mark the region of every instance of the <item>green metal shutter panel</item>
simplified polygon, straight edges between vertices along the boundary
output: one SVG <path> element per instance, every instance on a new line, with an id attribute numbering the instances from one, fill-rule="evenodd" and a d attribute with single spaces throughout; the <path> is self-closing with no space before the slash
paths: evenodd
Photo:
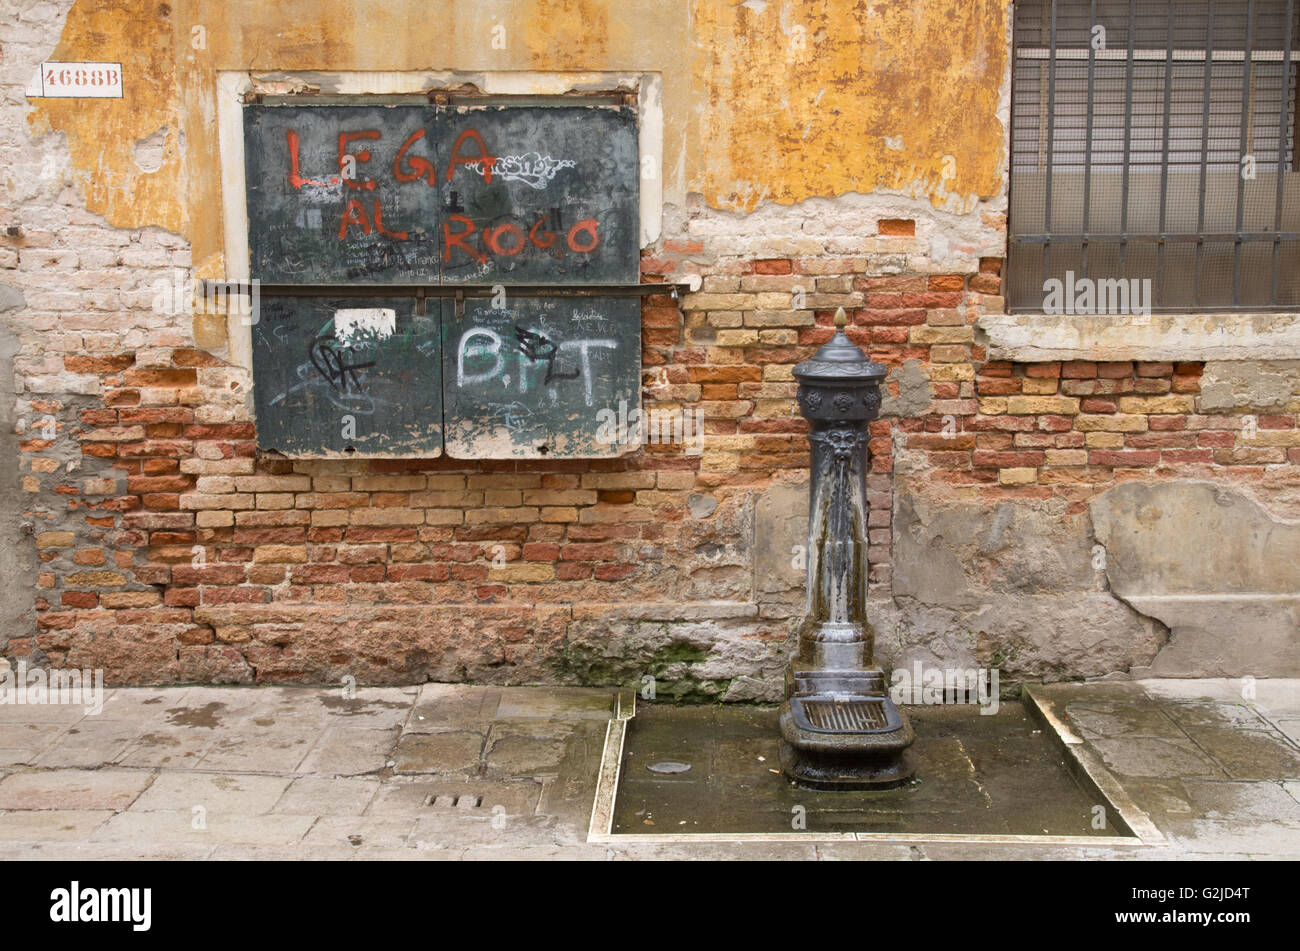
<path id="1" fill-rule="evenodd" d="M 624 447 L 596 439 L 602 412 L 640 408 L 640 324 L 638 300 L 612 293 L 639 280 L 639 174 L 636 113 L 626 105 L 479 101 L 441 105 L 396 97 L 391 101 L 281 101 L 244 107 L 251 278 L 289 288 L 286 296 L 263 297 L 253 337 L 254 398 L 260 447 L 293 456 L 372 455 L 475 458 L 531 458 L 617 455 Z M 502 287 L 491 299 L 422 299 L 410 289 L 474 287 Z M 293 291 L 326 284 L 338 294 Z"/>

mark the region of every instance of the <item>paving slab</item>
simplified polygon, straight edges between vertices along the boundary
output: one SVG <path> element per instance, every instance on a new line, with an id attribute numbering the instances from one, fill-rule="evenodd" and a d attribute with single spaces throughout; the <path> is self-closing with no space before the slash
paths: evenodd
<path id="1" fill-rule="evenodd" d="M 1092 744 L 1102 755 L 1108 767 L 1123 777 L 1177 777 L 1229 779 L 1226 772 L 1188 737 L 1122 737 L 1098 739 Z"/>
<path id="2" fill-rule="evenodd" d="M 401 736 L 394 755 L 394 771 L 400 774 L 423 773 L 477 773 L 480 769 L 484 735 L 478 732 L 462 731 L 433 733 L 408 733 Z"/>
<path id="3" fill-rule="evenodd" d="M 1273 820 L 1262 821 L 1237 819 L 1225 820 L 1184 818 L 1170 817 L 1162 831 L 1185 852 L 1216 853 L 1228 852 L 1270 855 L 1288 855 L 1300 854 L 1300 824 L 1291 824 Z"/>
<path id="4" fill-rule="evenodd" d="M 496 713 L 502 694 L 501 688 L 439 684 L 428 684 L 421 687 L 404 729 L 410 733 L 461 732 L 486 732 L 489 723 Z"/>
<path id="5" fill-rule="evenodd" d="M 309 848 L 328 846 L 358 848 L 364 845 L 380 848 L 405 848 L 417 820 L 412 818 L 365 816 L 327 816 L 317 819 L 303 840 L 303 845 Z"/>
<path id="6" fill-rule="evenodd" d="M 312 715 L 332 725 L 358 729 L 401 729 L 408 717 L 417 694 L 416 688 L 362 688 L 326 690 L 314 690 L 299 688 L 302 696 L 285 695 L 280 702 L 280 707 L 292 709 L 296 715 Z"/>
<path id="7" fill-rule="evenodd" d="M 1274 731 L 1209 726 L 1187 728 L 1188 736 L 1220 765 L 1230 778 L 1240 780 L 1285 781 L 1300 780 L 1300 751 L 1283 735 Z"/>
<path id="8" fill-rule="evenodd" d="M 10 774 L 0 781 L 0 810 L 120 810 L 129 808 L 155 779 L 154 773 L 141 771 L 60 769 Z"/>
<path id="9" fill-rule="evenodd" d="M 131 811 L 138 812 L 179 810 L 189 812 L 201 806 L 208 814 L 259 815 L 270 812 L 290 785 L 291 779 L 284 777 L 225 773 L 167 772 L 160 774 L 146 792 L 131 805 Z"/>
<path id="10" fill-rule="evenodd" d="M 1165 709 L 1169 718 L 1186 730 L 1210 727 L 1230 727 L 1240 730 L 1270 730 L 1270 725 L 1251 705 L 1244 702 L 1233 703 L 1197 701 L 1165 704 Z"/>
<path id="11" fill-rule="evenodd" d="M 916 846 L 917 859 L 927 861 L 1100 861 L 1179 861 L 1182 855 L 1171 849 L 1148 848 L 1138 849 L 1129 848 L 1067 847 L 1042 844 L 1019 845 L 975 843 L 921 843 Z"/>
<path id="12" fill-rule="evenodd" d="M 595 719 L 604 721 L 611 718 L 614 696 L 610 690 L 594 688 L 555 688 L 543 689 L 520 687 L 503 689 L 495 715 L 495 719 Z"/>
<path id="13" fill-rule="evenodd" d="M 629 837 L 629 842 L 604 843 L 614 859 L 692 861 L 815 861 L 818 857 L 818 846 L 812 843 L 734 842 L 690 843 L 637 843 Z"/>
<path id="14" fill-rule="evenodd" d="M 1086 736 L 1099 737 L 1135 736 L 1158 737 L 1183 737 L 1183 732 L 1161 705 L 1147 701 L 1099 700 L 1090 699 L 1085 701 L 1071 701 L 1064 705 L 1064 721 L 1075 726 Z"/>
<path id="15" fill-rule="evenodd" d="M 227 720 L 242 718 L 261 704 L 266 696 L 264 692 L 254 687 L 233 687 L 195 686 L 188 689 L 183 696 L 170 698 L 163 705 L 165 720 L 170 725 L 182 725 L 213 729 L 218 727 Z"/>
<path id="16" fill-rule="evenodd" d="M 72 724 L 29 722 L 12 722 L 0 725 L 0 766 L 33 765 L 40 755 L 66 733 Z"/>
<path id="17" fill-rule="evenodd" d="M 462 859 L 466 861 L 540 861 L 544 862 L 567 861 L 607 861 L 610 857 L 606 849 L 594 846 L 546 846 L 503 845 L 473 847 L 463 852 Z"/>
<path id="18" fill-rule="evenodd" d="M 1123 788 L 1141 809 L 1153 817 L 1157 814 L 1168 813 L 1178 815 L 1186 815 L 1192 812 L 1191 798 L 1185 785 L 1195 780 L 1184 780 L 1174 777 L 1155 777 L 1139 778 L 1129 777 L 1124 780 Z"/>
<path id="19" fill-rule="evenodd" d="M 565 757 L 557 776 L 541 780 L 542 790 L 537 813 L 557 817 L 556 835 L 559 841 L 584 841 L 588 830 L 604 745 L 605 729 L 577 730 L 566 748 Z M 598 723 L 589 727 L 599 727 Z"/>
<path id="20" fill-rule="evenodd" d="M 297 727 L 296 723 L 286 727 L 275 728 L 253 725 L 251 729 L 240 730 L 225 728 L 216 736 L 199 761 L 198 768 L 217 771 L 228 770 L 265 773 L 292 773 L 298 770 L 314 747 L 321 739 L 322 729 L 318 726 Z"/>
<path id="21" fill-rule="evenodd" d="M 553 846 L 557 844 L 554 832 L 555 819 L 543 816 L 509 817 L 478 811 L 483 813 L 460 814 L 453 812 L 426 815 L 416 820 L 410 841 L 418 847 L 426 847 L 432 844 L 438 847 L 463 847 L 484 846 L 498 848 L 516 848 L 526 846 Z"/>
<path id="22" fill-rule="evenodd" d="M 186 846 L 141 841 L 124 843 L 93 843 L 82 841 L 44 841 L 40 842 L 6 843 L 5 858 L 11 860 L 58 862 L 83 862 L 87 861 L 106 862 L 159 861 L 164 862 L 207 860 L 212 857 L 214 847 L 210 845 Z"/>
<path id="23" fill-rule="evenodd" d="M 301 844 L 269 846 L 238 844 L 220 844 L 213 847 L 208 857 L 211 861 L 274 862 L 309 861 L 332 862 L 354 860 L 359 850 L 348 846 L 327 846 L 315 845 L 307 849 Z"/>
<path id="24" fill-rule="evenodd" d="M 1295 718 L 1288 717 L 1276 719 L 1272 721 L 1279 732 L 1286 736 L 1290 741 L 1300 746 L 1300 717 Z"/>
<path id="25" fill-rule="evenodd" d="M 177 687 L 147 687 L 115 689 L 105 700 L 104 709 L 97 719 L 123 719 L 144 722 L 148 721 L 160 724 L 164 721 L 167 710 L 181 705 L 187 696 L 194 688 L 187 686 Z"/>
<path id="26" fill-rule="evenodd" d="M 1285 679 L 1262 679 L 1254 682 L 1254 705 L 1270 716 L 1300 718 L 1300 689 L 1296 689 L 1298 681 Z"/>
<path id="27" fill-rule="evenodd" d="M 373 773 L 385 769 L 392 760 L 393 750 L 399 735 L 399 728 L 377 729 L 342 727 L 330 727 L 325 730 L 318 743 L 303 760 L 297 771 L 305 773 L 346 776 Z"/>
<path id="28" fill-rule="evenodd" d="M 212 847 L 224 844 L 236 844 L 262 847 L 291 845 L 300 841 L 315 821 L 314 817 L 277 815 L 253 815 L 210 813 L 203 815 L 187 809 L 166 811 L 129 811 L 116 814 L 90 836 L 90 841 L 105 843 L 144 842 L 201 847 Z"/>
<path id="29" fill-rule="evenodd" d="M 1189 815 L 1217 821 L 1233 821 L 1239 819 L 1277 820 L 1300 826 L 1300 805 L 1280 783 L 1260 782 L 1215 782 L 1196 780 L 1186 780 L 1182 782 L 1189 795 Z"/>
<path id="30" fill-rule="evenodd" d="M 321 816 L 356 816 L 365 812 L 382 785 L 378 779 L 354 777 L 330 777 L 304 776 L 292 780 L 272 809 L 273 813 Z"/>
<path id="31" fill-rule="evenodd" d="M 1153 699 L 1174 702 L 1187 701 L 1216 701 L 1234 703 L 1243 701 L 1250 685 L 1242 679 L 1210 678 L 1186 679 L 1147 679 L 1133 682 Z M 1263 681 L 1255 681 L 1253 685 L 1256 689 Z M 1094 685 L 1087 684 L 1090 692 Z M 1068 685 L 1076 688 L 1080 685 Z"/>
<path id="32" fill-rule="evenodd" d="M 50 809 L 9 811 L 0 814 L 0 841 L 75 841 L 86 840 L 115 815 L 111 810 L 83 810 Z"/>
<path id="33" fill-rule="evenodd" d="M 427 848 L 419 848 L 413 845 L 402 848 L 372 848 L 364 845 L 352 851 L 352 860 L 373 862 L 378 861 L 431 861 L 435 862 L 460 861 L 464 859 L 465 849 L 456 847 L 442 848 L 431 847 Z"/>
<path id="34" fill-rule="evenodd" d="M 32 761 L 33 765 L 45 768 L 60 768 L 73 767 L 94 768 L 118 762 L 140 735 L 138 723 L 127 720 L 104 720 L 93 717 L 86 717 L 69 727 L 52 740 Z"/>
<path id="35" fill-rule="evenodd" d="M 568 741 L 569 728 L 567 724 L 559 724 L 560 734 L 550 731 L 522 729 L 515 727 L 504 729 L 498 724 L 494 724 L 488 737 L 485 751 L 486 775 L 495 778 L 523 778 L 558 775 Z"/>
<path id="36" fill-rule="evenodd" d="M 153 768 L 188 769 L 196 767 L 216 741 L 213 730 L 183 725 L 149 726 L 118 760 L 122 766 Z"/>
<path id="37" fill-rule="evenodd" d="M 87 715 L 87 710 L 83 704 L 41 703 L 0 703 L 0 729 L 4 729 L 7 725 L 24 723 L 69 725 L 78 721 Z"/>

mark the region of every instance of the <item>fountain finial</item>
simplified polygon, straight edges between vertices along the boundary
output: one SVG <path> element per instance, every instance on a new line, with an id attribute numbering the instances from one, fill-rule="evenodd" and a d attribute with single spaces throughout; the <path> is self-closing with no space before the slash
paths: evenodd
<path id="1" fill-rule="evenodd" d="M 841 305 L 837 310 L 834 316 L 834 325 L 836 328 L 843 329 L 847 324 L 847 318 L 843 307 Z"/>

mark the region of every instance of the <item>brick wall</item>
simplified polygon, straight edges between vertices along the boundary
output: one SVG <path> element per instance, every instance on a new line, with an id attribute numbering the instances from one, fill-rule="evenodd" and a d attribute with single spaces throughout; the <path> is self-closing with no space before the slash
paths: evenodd
<path id="1" fill-rule="evenodd" d="M 1009 644 L 1077 598 L 1046 575 L 981 595 L 989 603 L 1042 597 L 1050 606 L 1017 622 L 971 629 L 968 615 L 934 615 L 910 585 L 902 597 L 893 555 L 915 526 L 894 524 L 922 500 L 977 506 L 982 523 L 1008 503 L 1067 522 L 1118 482 L 1198 479 L 1243 488 L 1287 514 L 1300 514 L 1299 374 L 1290 402 L 1211 413 L 1202 403 L 1200 363 L 1012 363 L 988 360 L 975 325 L 981 314 L 1001 312 L 1006 195 L 986 197 L 960 213 L 896 195 L 847 195 L 736 215 L 710 209 L 697 196 L 665 209 L 664 238 L 642 254 L 646 281 L 702 277 L 700 293 L 643 301 L 645 408 L 699 410 L 704 426 L 700 448 L 657 444 L 619 460 L 506 462 L 353 460 L 303 462 L 259 454 L 249 409 L 250 374 L 229 362 L 213 322 L 158 306 L 159 291 L 193 275 L 187 241 L 157 228 L 117 229 L 88 211 L 62 135 L 31 137 L 21 85 L 52 48 L 69 3 L 24 6 L 5 49 L 0 127 L 8 170 L 0 216 L 0 353 L 13 351 L 17 445 L 13 542 L 34 570 L 7 583 L 20 625 L 0 633 L 5 657 L 104 670 L 110 683 L 175 681 L 411 683 L 426 680 L 617 682 L 658 677 L 661 695 L 744 700 L 774 698 L 800 608 L 800 578 L 785 550 L 764 556 L 773 506 L 796 521 L 808 458 L 791 369 L 831 335 L 834 309 L 847 309 L 850 336 L 891 369 L 884 415 L 872 425 L 869 552 L 872 612 L 885 662 L 915 653 L 973 665 L 1011 656 Z M 1150 657 L 1161 637 L 1106 592 L 1104 579 L 1090 581 L 1097 599 L 1124 616 L 1104 643 L 1087 632 L 1050 634 L 1063 648 L 1012 673 L 1045 678 L 1107 672 Z"/>
<path id="2" fill-rule="evenodd" d="M 701 291 L 682 298 L 648 297 L 642 310 L 647 409 L 698 409 L 704 423 L 700 452 L 659 444 L 620 460 L 467 463 L 450 459 L 298 461 L 260 454 L 244 405 L 247 375 L 192 344 L 185 315 L 165 316 L 153 308 L 154 281 L 189 263 L 180 241 L 159 232 L 118 233 L 67 207 L 66 225 L 6 240 L 0 263 L 24 293 L 20 466 L 40 567 L 34 634 L 10 638 L 5 653 L 79 667 L 105 667 L 110 681 L 328 681 L 350 674 L 364 681 L 399 682 L 422 679 L 593 680 L 673 672 L 703 695 L 724 695 L 746 674 L 771 693 L 795 610 L 765 612 L 754 596 L 749 506 L 772 483 L 802 483 L 808 460 L 804 423 L 795 410 L 792 367 L 830 337 L 834 308 L 847 308 L 850 337 L 891 368 L 890 396 L 898 399 L 909 361 L 929 380 L 927 406 L 872 423 L 870 578 L 874 598 L 890 597 L 894 460 L 908 458 L 912 491 L 987 501 L 1058 498 L 1079 513 L 1095 494 L 1121 480 L 1189 477 L 1248 482 L 1300 456 L 1295 413 L 1259 415 L 1253 430 L 1240 415 L 1202 415 L 1197 404 L 1201 365 L 1160 363 L 1011 363 L 987 360 L 973 327 L 980 313 L 1000 311 L 1000 258 L 984 257 L 966 273 L 909 273 L 926 249 L 909 219 L 880 219 L 874 233 L 768 241 L 758 252 L 722 253 L 737 239 L 666 239 L 644 257 L 647 281 L 703 274 Z M 659 636 L 637 641 L 636 624 L 655 626 Z"/>

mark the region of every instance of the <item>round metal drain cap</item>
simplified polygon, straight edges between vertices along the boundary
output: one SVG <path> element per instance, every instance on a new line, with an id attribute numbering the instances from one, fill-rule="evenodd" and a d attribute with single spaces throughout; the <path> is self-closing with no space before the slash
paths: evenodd
<path id="1" fill-rule="evenodd" d="M 671 761 L 666 761 L 653 764 L 648 764 L 646 768 L 655 773 L 664 774 L 670 774 L 683 773 L 692 769 L 690 764 Z"/>

